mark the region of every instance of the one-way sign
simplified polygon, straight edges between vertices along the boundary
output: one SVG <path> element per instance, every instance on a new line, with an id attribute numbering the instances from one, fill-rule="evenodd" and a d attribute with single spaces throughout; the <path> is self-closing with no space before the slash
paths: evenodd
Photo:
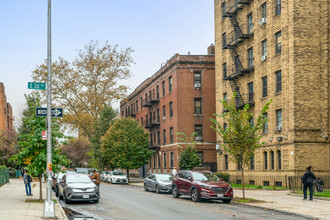
<path id="1" fill-rule="evenodd" d="M 51 113 L 52 117 L 62 117 L 63 115 L 63 109 L 61 108 L 52 108 Z M 47 108 L 36 108 L 36 116 L 39 117 L 46 117 L 47 115 Z"/>

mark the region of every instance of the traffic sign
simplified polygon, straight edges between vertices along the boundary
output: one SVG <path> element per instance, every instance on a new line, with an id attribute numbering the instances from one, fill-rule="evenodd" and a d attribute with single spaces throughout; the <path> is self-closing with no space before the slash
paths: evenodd
<path id="1" fill-rule="evenodd" d="M 61 108 L 52 108 L 51 113 L 52 117 L 63 117 L 63 109 Z M 47 108 L 36 108 L 36 116 L 39 117 L 46 117 L 47 115 Z"/>
<path id="2" fill-rule="evenodd" d="M 44 89 L 46 89 L 46 83 L 32 82 L 28 82 L 28 89 L 46 90 Z"/>
<path id="3" fill-rule="evenodd" d="M 42 131 L 42 140 L 47 140 L 47 131 Z"/>

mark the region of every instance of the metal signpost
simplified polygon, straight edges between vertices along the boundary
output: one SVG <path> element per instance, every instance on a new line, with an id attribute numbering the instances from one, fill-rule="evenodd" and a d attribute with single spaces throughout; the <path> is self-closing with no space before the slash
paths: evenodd
<path id="1" fill-rule="evenodd" d="M 47 73 L 47 123 L 48 127 L 47 132 L 47 164 L 46 168 L 47 176 L 46 195 L 46 199 L 44 203 L 43 217 L 46 218 L 55 218 L 55 210 L 54 203 L 52 199 L 51 189 L 52 181 L 52 176 L 51 178 L 52 170 L 52 149 L 51 142 L 52 138 L 51 125 L 52 120 L 51 122 L 52 117 L 51 112 L 51 90 L 52 92 L 51 83 L 51 29 L 51 0 L 48 0 L 48 28 L 47 33 L 48 31 L 47 38 Z"/>

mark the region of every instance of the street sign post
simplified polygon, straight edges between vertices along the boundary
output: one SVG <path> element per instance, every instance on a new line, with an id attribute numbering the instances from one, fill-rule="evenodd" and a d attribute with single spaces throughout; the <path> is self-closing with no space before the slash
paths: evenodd
<path id="1" fill-rule="evenodd" d="M 46 90 L 44 89 L 46 89 L 46 83 L 32 82 L 28 82 L 28 89 Z"/>
<path id="2" fill-rule="evenodd" d="M 51 111 L 51 116 L 54 117 L 63 117 L 63 109 L 61 108 L 52 108 Z M 47 108 L 36 108 L 36 116 L 39 117 L 47 117 Z"/>

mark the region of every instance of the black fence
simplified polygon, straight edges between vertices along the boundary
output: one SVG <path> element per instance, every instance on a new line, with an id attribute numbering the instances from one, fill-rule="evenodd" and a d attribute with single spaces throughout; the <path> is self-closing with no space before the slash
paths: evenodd
<path id="1" fill-rule="evenodd" d="M 266 187 L 273 188 L 280 188 L 287 189 L 295 191 L 296 190 L 302 190 L 303 186 L 301 179 L 303 173 L 300 175 L 248 175 L 244 175 L 244 182 L 246 186 L 247 184 L 249 188 L 268 188 Z M 319 184 L 321 181 L 322 185 L 323 191 L 329 191 L 330 193 L 330 175 L 328 174 L 316 174 L 316 179 L 317 177 Z M 236 184 L 242 184 L 242 175 L 230 175 L 230 182 Z M 316 191 L 318 190 L 314 190 L 314 192 Z"/>

